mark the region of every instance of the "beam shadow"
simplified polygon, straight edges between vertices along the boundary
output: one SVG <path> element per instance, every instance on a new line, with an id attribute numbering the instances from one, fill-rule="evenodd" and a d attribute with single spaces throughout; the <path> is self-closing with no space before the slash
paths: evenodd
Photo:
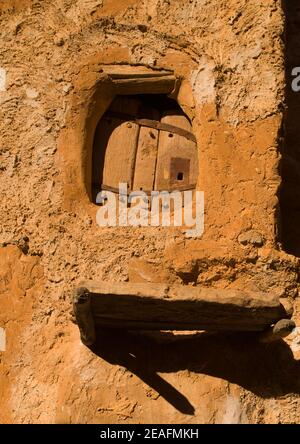
<path id="1" fill-rule="evenodd" d="M 194 415 L 194 408 L 187 398 L 156 373 L 171 373 L 184 370 L 220 378 L 240 386 L 263 398 L 268 398 L 286 395 L 292 393 L 300 394 L 300 361 L 294 360 L 292 352 L 284 341 L 278 341 L 267 345 L 259 342 L 256 333 L 205 333 L 176 335 L 166 332 L 133 332 L 116 329 L 97 329 L 97 341 L 91 350 L 98 356 L 110 363 L 123 366 L 156 391 L 180 412 L 190 415 Z"/>

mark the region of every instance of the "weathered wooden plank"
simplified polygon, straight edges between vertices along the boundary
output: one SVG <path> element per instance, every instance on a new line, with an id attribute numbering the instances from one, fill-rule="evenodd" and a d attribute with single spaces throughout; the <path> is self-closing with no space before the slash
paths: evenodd
<path id="1" fill-rule="evenodd" d="M 227 331 L 262 331 L 281 319 L 290 317 L 277 297 L 269 294 L 205 288 L 184 286 L 170 286 L 156 284 L 109 283 L 105 282 L 85 281 L 80 286 L 87 288 L 91 295 L 91 309 L 95 324 L 101 326 L 132 329 L 155 330 L 204 330 Z"/>
<path id="2" fill-rule="evenodd" d="M 158 153 L 155 186 L 155 190 L 176 189 L 184 186 L 188 187 L 192 183 L 196 183 L 198 174 L 198 162 L 197 147 L 195 142 L 187 139 L 187 138 L 173 132 L 161 131 L 159 139 Z M 165 114 L 161 119 L 161 123 L 178 127 L 190 133 L 192 132 L 191 124 L 184 115 L 179 115 L 172 111 Z"/>
<path id="3" fill-rule="evenodd" d="M 120 72 L 120 71 L 115 73 L 111 72 L 107 75 L 113 79 L 124 79 L 128 80 L 139 79 L 144 79 L 151 78 L 149 79 L 158 78 L 162 78 L 167 76 L 168 78 L 173 77 L 175 82 L 175 78 L 176 79 L 170 71 L 162 71 L 152 72 L 154 71 L 148 72 L 134 72 L 136 73 Z"/>
<path id="4" fill-rule="evenodd" d="M 97 140 L 100 145 L 98 150 L 104 154 L 103 170 L 102 177 L 102 184 L 118 189 L 120 183 L 128 183 L 128 190 L 132 189 L 133 172 L 136 154 L 137 144 L 139 133 L 139 126 L 133 122 L 125 122 L 121 119 L 107 117 L 102 120 L 102 132 L 98 135 Z M 110 108 L 120 113 L 126 109 L 130 112 L 137 113 L 141 102 L 133 99 L 125 98 L 121 101 L 115 101 Z M 101 137 L 103 133 L 103 138 Z"/>
<path id="5" fill-rule="evenodd" d="M 136 124 L 130 128 L 126 124 L 125 120 L 118 116 L 127 111 L 133 114 L 137 114 L 141 103 L 139 100 L 129 98 L 116 98 L 109 109 L 113 109 L 116 114 L 116 118 L 109 117 L 106 113 L 100 121 L 97 127 L 94 140 L 93 157 L 93 172 L 92 179 L 93 189 L 96 193 L 101 190 L 103 185 L 108 180 L 107 187 L 118 188 L 120 182 L 128 182 L 130 188 L 132 177 L 132 167 L 134 163 L 136 146 L 139 130 Z M 129 140 L 128 149 L 124 150 L 124 138 L 129 134 Z"/>
<path id="6" fill-rule="evenodd" d="M 130 65 L 125 65 L 115 64 L 113 65 L 102 65 L 102 69 L 104 73 L 113 78 L 125 78 L 148 77 L 154 77 L 169 76 L 175 73 L 171 70 L 163 70 L 159 69 L 155 70 L 144 66 Z"/>
<path id="7" fill-rule="evenodd" d="M 135 155 L 139 131 L 139 126 L 133 123 L 118 121 L 116 118 L 106 124 L 112 129 L 106 148 L 104 162 L 102 184 L 118 188 L 120 183 L 127 183 L 129 191 L 132 186 L 132 173 L 135 159 Z"/>
<path id="8" fill-rule="evenodd" d="M 176 82 L 176 78 L 171 75 L 169 76 L 157 76 L 138 78 L 132 78 L 114 79 L 113 82 L 115 87 L 118 94 L 124 94 L 128 95 L 132 94 L 168 94 L 172 92 L 175 87 Z"/>
<path id="9" fill-rule="evenodd" d="M 158 138 L 159 134 L 158 130 L 152 128 L 141 126 L 140 129 L 137 150 L 133 186 L 133 190 L 138 191 L 142 190 L 148 191 L 153 190 L 155 177 L 155 171 L 157 158 L 158 142 Z M 158 111 L 154 109 L 149 108 L 143 112 L 145 112 L 153 119 L 159 120 L 160 116 Z"/>

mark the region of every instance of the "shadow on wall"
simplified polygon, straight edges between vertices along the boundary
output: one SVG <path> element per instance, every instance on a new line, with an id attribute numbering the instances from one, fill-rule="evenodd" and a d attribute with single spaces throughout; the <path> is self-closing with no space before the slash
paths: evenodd
<path id="1" fill-rule="evenodd" d="M 286 395 L 291 393 L 300 394 L 300 361 L 294 360 L 292 352 L 284 341 L 278 341 L 267 345 L 259 343 L 256 339 L 255 333 L 215 334 L 203 333 L 175 336 L 171 333 L 163 332 L 136 333 L 113 329 L 106 329 L 97 331 L 97 342 L 92 349 L 95 354 L 110 363 L 120 365 L 126 368 L 155 390 L 167 401 L 179 411 L 185 414 L 194 415 L 194 407 L 184 395 L 158 375 L 157 372 L 170 373 L 182 370 L 188 370 L 192 372 L 217 377 L 238 385 L 263 398 L 270 398 Z"/>
<path id="2" fill-rule="evenodd" d="M 296 256 L 300 257 L 300 126 L 299 122 L 300 116 L 300 92 L 294 92 L 292 89 L 292 81 L 295 77 L 292 74 L 293 67 L 300 67 L 300 7 L 299 0 L 283 0 L 283 6 L 285 13 L 286 20 L 285 39 L 285 68 L 286 90 L 285 94 L 287 107 L 285 116 L 284 127 L 284 140 L 281 166 L 282 184 L 279 197 L 281 218 L 280 236 L 283 248 L 287 252 Z"/>

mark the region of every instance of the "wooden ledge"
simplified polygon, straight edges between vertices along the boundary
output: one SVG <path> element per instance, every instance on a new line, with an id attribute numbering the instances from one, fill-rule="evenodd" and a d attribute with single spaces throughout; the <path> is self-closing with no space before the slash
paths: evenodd
<path id="1" fill-rule="evenodd" d="M 218 332 L 225 331 L 269 331 L 271 326 L 284 319 L 288 321 L 284 328 L 272 330 L 279 337 L 286 336 L 296 325 L 290 320 L 291 312 L 287 312 L 278 298 L 270 294 L 185 286 L 169 286 L 161 284 L 148 284 L 116 283 L 85 281 L 75 290 L 74 299 L 74 311 L 81 334 L 82 342 L 90 346 L 95 340 L 95 326 L 132 330 L 210 330 Z M 281 336 L 277 331 L 284 332 Z"/>

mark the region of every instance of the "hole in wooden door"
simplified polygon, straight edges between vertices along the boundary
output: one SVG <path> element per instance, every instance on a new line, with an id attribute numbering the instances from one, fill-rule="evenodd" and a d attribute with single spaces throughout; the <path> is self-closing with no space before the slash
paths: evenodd
<path id="1" fill-rule="evenodd" d="M 196 140 L 193 134 L 191 123 L 179 106 L 177 102 L 163 95 L 153 94 L 154 95 L 117 96 L 98 124 L 94 138 L 92 174 L 92 189 L 93 201 L 96 202 L 97 193 L 102 190 L 108 190 L 118 193 L 120 183 L 126 183 L 128 191 L 143 191 L 149 194 L 154 190 L 161 191 L 183 190 L 195 188 L 198 175 L 198 158 Z"/>

